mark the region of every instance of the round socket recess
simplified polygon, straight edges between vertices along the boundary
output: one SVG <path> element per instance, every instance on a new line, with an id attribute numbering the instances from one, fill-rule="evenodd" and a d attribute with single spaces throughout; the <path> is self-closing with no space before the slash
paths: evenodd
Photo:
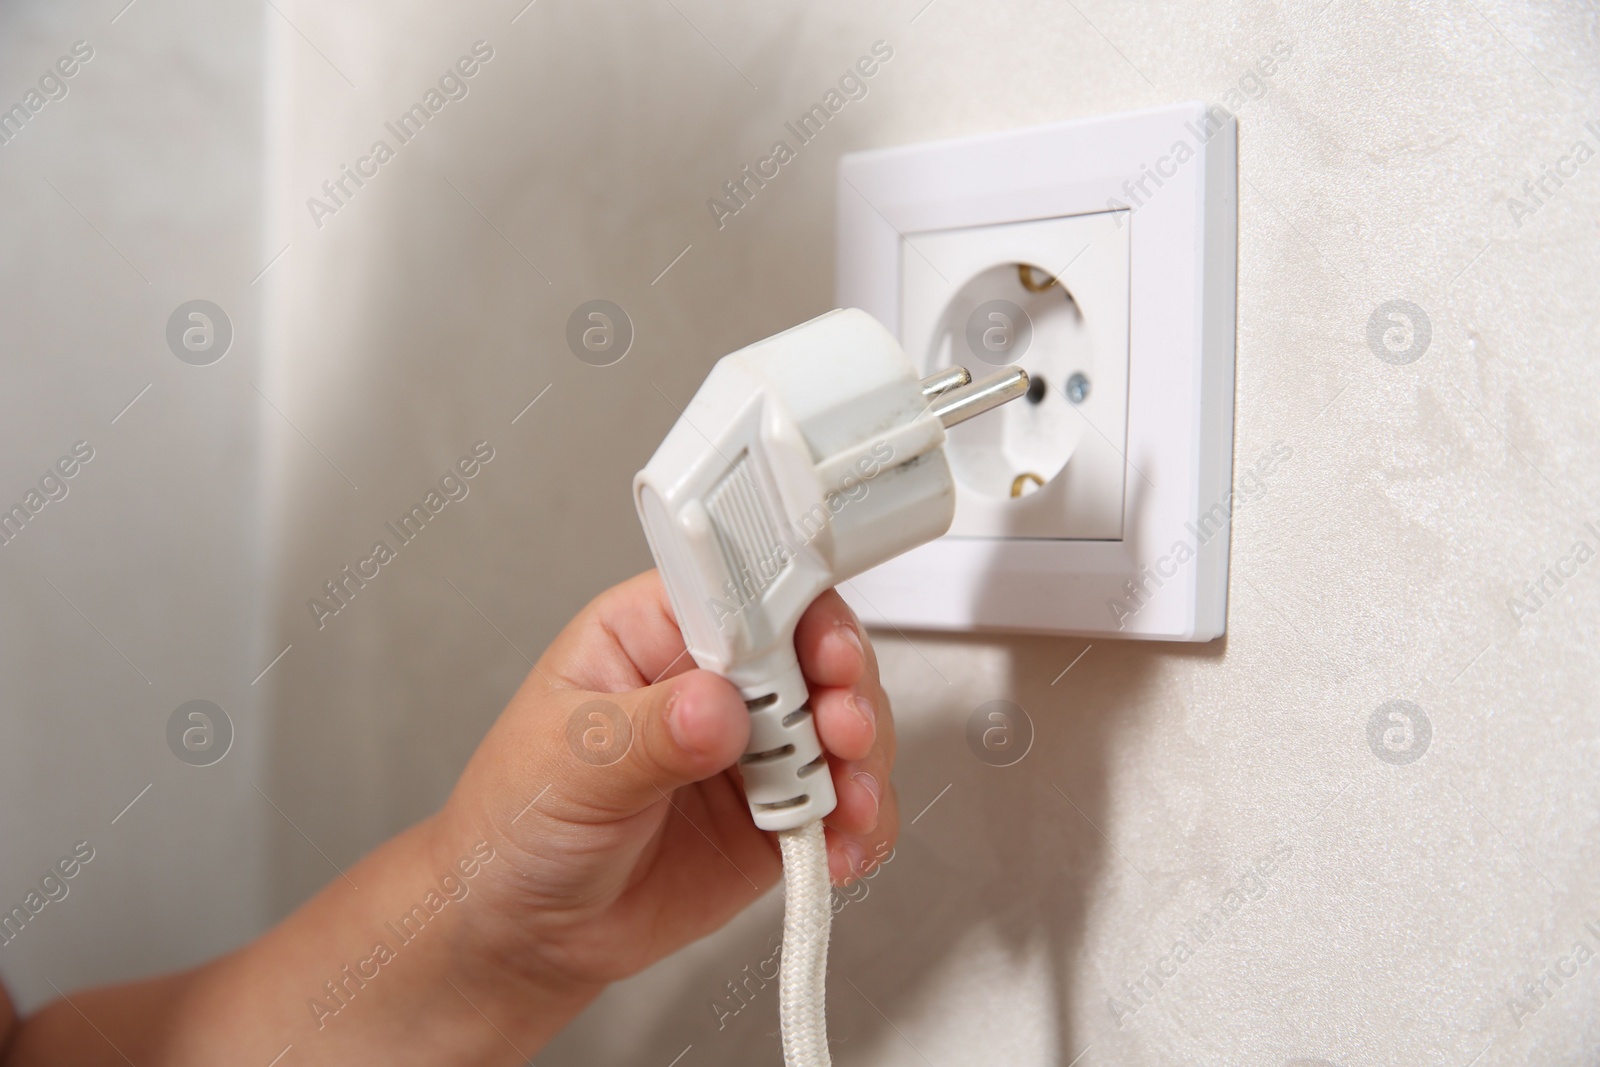
<path id="1" fill-rule="evenodd" d="M 951 428 L 946 451 L 958 484 L 956 511 L 949 533 L 952 537 L 1111 540 L 1122 537 L 1125 478 L 1124 462 L 1128 368 L 1128 226 L 1122 212 L 1097 213 L 917 233 L 907 237 L 901 250 L 901 339 L 907 351 L 924 360 L 924 374 L 957 363 L 979 378 L 1009 364 L 1023 367 L 1044 389 L 987 417 Z M 1069 390 L 1076 374 L 1086 383 L 1074 404 Z"/>
<path id="2" fill-rule="evenodd" d="M 976 377 L 990 372 L 992 366 L 1021 366 L 1035 383 L 1026 403 L 1006 404 L 990 418 L 972 420 L 951 429 L 946 453 L 962 486 L 987 497 L 1019 501 L 1045 489 L 1069 462 L 1087 426 L 1083 418 L 1074 412 L 1064 389 L 1074 374 L 1091 380 L 1095 372 L 1092 339 L 1081 309 L 1065 285 L 1037 264 L 999 264 L 979 272 L 957 290 L 942 315 L 923 365 L 930 368 L 957 364 L 969 367 Z"/>

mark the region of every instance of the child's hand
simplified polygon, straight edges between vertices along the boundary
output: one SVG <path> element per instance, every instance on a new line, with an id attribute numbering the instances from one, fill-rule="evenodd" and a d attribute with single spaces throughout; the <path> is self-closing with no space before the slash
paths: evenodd
<path id="1" fill-rule="evenodd" d="M 748 740 L 748 711 L 730 682 L 693 666 L 655 571 L 609 589 L 584 609 L 554 641 L 478 749 L 433 828 L 441 870 L 485 839 L 500 853 L 477 877 L 465 934 L 468 950 L 542 986 L 594 987 L 627 976 L 720 927 L 782 877 L 776 839 L 752 823 L 735 765 Z M 814 603 L 799 623 L 795 644 L 838 795 L 838 807 L 825 821 L 835 882 L 867 874 L 894 842 L 899 814 L 890 778 L 895 745 L 891 718 L 872 649 L 854 614 L 831 590 Z"/>
<path id="2" fill-rule="evenodd" d="M 133 1062 L 175 1065 L 384 1063 L 396 1067 L 481 1067 L 522 1064 L 611 981 L 630 975 L 720 926 L 780 878 L 776 841 L 752 823 L 734 765 L 747 743 L 749 713 L 730 682 L 693 668 L 655 572 L 604 592 L 559 635 L 481 745 L 442 812 L 377 847 L 268 933 L 227 956 L 180 974 L 75 993 L 16 1025 L 0 989 L 0 1058 L 9 1064 L 85 1067 Z M 838 794 L 838 807 L 826 821 L 835 880 L 870 874 L 892 844 L 899 818 L 889 778 L 895 737 L 872 651 L 848 607 L 831 590 L 811 606 L 799 625 L 796 645 Z"/>

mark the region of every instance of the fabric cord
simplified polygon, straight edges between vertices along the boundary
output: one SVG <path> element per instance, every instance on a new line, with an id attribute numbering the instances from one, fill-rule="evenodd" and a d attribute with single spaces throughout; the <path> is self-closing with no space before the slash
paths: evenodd
<path id="1" fill-rule="evenodd" d="M 826 1031 L 826 966 L 832 914 L 831 886 L 823 825 L 818 820 L 778 834 L 785 876 L 785 907 L 779 995 L 780 1026 L 786 1067 L 832 1067 Z"/>

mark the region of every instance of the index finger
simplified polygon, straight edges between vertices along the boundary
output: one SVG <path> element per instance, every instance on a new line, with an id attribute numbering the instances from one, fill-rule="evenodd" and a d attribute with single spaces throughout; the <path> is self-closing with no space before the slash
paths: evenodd
<path id="1" fill-rule="evenodd" d="M 540 658 L 540 674 L 552 674 L 573 687 L 599 692 L 625 692 L 668 679 L 697 667 L 688 653 L 664 586 L 656 570 L 647 571 L 602 592 L 571 620 Z"/>

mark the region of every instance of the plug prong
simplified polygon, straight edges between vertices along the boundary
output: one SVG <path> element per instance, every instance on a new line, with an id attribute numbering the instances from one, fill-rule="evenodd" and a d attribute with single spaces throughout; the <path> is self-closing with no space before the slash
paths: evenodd
<path id="1" fill-rule="evenodd" d="M 1029 387 L 1029 377 L 1026 371 L 1018 366 L 950 391 L 939 396 L 932 406 L 932 412 L 939 417 L 943 425 L 948 428 L 1024 395 Z"/>
<path id="2" fill-rule="evenodd" d="M 971 375 L 967 368 L 960 366 L 952 366 L 920 380 L 923 398 L 931 399 L 954 388 L 965 386 L 972 381 Z"/>

